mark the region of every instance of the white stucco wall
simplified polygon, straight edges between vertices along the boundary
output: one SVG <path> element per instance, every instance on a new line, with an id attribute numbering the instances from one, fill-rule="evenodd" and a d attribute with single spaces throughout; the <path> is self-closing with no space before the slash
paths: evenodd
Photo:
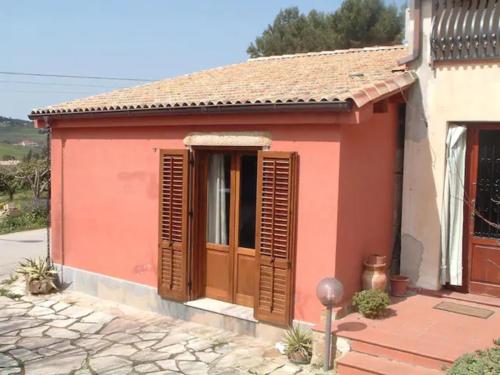
<path id="1" fill-rule="evenodd" d="M 440 62 L 431 67 L 430 62 L 431 0 L 422 0 L 422 49 L 419 59 L 409 65 L 418 73 L 419 81 L 411 90 L 408 98 L 405 141 L 402 217 L 402 234 L 401 273 L 410 276 L 414 285 L 429 289 L 439 289 L 440 245 L 440 212 L 444 179 L 445 157 L 445 141 L 448 124 L 455 122 L 466 122 L 470 124 L 480 122 L 500 122 L 500 60 L 487 60 L 475 62 Z"/>

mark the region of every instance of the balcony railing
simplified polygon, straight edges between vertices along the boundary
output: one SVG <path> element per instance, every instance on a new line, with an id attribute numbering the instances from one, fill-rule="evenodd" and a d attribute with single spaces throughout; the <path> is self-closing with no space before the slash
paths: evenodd
<path id="1" fill-rule="evenodd" d="M 431 39 L 431 51 L 432 61 L 491 59 L 500 58 L 500 0 L 433 0 L 433 19 Z"/>

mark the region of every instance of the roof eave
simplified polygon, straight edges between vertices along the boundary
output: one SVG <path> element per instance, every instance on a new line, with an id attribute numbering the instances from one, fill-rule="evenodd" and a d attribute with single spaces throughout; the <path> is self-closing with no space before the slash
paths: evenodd
<path id="1" fill-rule="evenodd" d="M 231 104 L 192 106 L 173 106 L 153 107 L 149 106 L 145 107 L 121 109 L 96 109 L 92 110 L 86 109 L 68 111 L 62 110 L 45 110 L 31 113 L 27 116 L 32 120 L 43 118 L 60 118 L 118 116 L 143 115 L 196 114 L 245 113 L 268 112 L 310 112 L 314 111 L 329 112 L 350 112 L 353 107 L 353 103 L 350 99 L 345 101 L 299 102 L 269 103 Z"/>

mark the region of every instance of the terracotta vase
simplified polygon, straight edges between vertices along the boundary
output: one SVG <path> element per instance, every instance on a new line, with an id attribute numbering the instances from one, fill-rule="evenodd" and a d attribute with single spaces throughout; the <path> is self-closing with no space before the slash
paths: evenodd
<path id="1" fill-rule="evenodd" d="M 307 364 L 310 362 L 310 358 L 309 355 L 303 352 L 298 352 L 289 353 L 288 358 L 292 363 L 297 364 Z"/>
<path id="2" fill-rule="evenodd" d="M 406 294 L 409 282 L 409 278 L 405 276 L 398 275 L 394 275 L 390 277 L 391 291 L 391 295 L 397 297 L 404 297 Z"/>
<path id="3" fill-rule="evenodd" d="M 373 289 L 383 291 L 385 291 L 387 285 L 386 266 L 386 257 L 378 255 L 370 255 L 367 260 L 363 262 L 364 268 L 362 276 L 362 284 L 363 290 L 368 290 Z"/>
<path id="4" fill-rule="evenodd" d="M 366 261 L 370 264 L 375 264 L 379 265 L 382 264 L 386 264 L 386 256 L 375 254 L 371 254 L 373 255 L 369 255 Z"/>
<path id="5" fill-rule="evenodd" d="M 52 291 L 53 287 L 51 282 L 53 281 L 48 279 L 43 279 L 41 280 L 37 280 L 27 281 L 27 287 L 28 291 L 32 294 L 47 294 Z"/>

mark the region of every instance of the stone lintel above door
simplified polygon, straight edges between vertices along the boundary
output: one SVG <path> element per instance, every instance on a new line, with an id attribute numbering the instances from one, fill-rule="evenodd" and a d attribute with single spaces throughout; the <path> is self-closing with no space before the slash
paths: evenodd
<path id="1" fill-rule="evenodd" d="M 270 134 L 266 132 L 196 132 L 194 133 L 189 133 L 183 140 L 184 144 L 189 147 L 198 146 L 223 147 L 261 147 L 264 149 L 269 149 L 272 143 Z"/>

